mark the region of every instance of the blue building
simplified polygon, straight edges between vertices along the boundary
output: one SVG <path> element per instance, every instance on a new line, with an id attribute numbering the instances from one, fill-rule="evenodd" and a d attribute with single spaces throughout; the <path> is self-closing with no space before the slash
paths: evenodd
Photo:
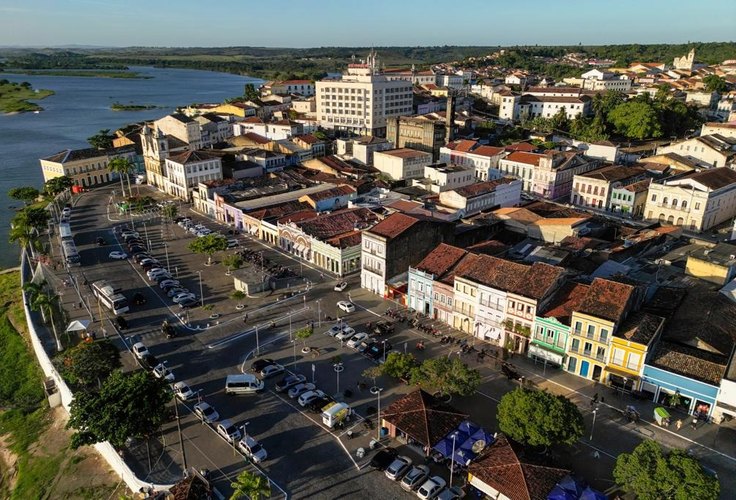
<path id="1" fill-rule="evenodd" d="M 688 414 L 701 413 L 711 416 L 715 406 L 720 384 L 728 363 L 728 357 L 715 353 L 661 340 L 644 366 L 641 390 L 650 395 L 655 402 L 667 406 L 673 406 L 687 412 Z"/>

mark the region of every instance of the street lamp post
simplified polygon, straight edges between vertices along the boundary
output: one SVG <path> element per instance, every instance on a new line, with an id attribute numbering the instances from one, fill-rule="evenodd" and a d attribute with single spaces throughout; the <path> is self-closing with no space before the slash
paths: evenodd
<path id="1" fill-rule="evenodd" d="M 321 327 L 321 299 L 317 299 L 315 302 L 317 303 L 318 313 L 318 327 Z"/>
<path id="2" fill-rule="evenodd" d="M 451 488 L 453 484 L 453 476 L 455 464 L 454 458 L 456 443 L 456 439 L 457 435 L 453 433 L 453 437 L 452 453 L 450 459 L 450 470 L 449 487 Z"/>
<path id="3" fill-rule="evenodd" d="M 148 236 L 146 222 L 142 222 L 144 221 L 141 222 L 144 228 L 144 232 L 146 240 L 149 244 L 149 250 L 151 250 L 150 245 L 150 240 Z"/>
<path id="4" fill-rule="evenodd" d="M 245 440 L 247 437 L 247 426 L 251 423 L 249 422 L 244 422 L 242 426 L 243 432 L 243 439 Z"/>
<path id="5" fill-rule="evenodd" d="M 380 434 L 381 430 L 381 420 L 380 416 L 381 410 L 381 393 L 383 389 L 384 388 L 376 388 L 377 398 L 377 439 L 380 440 L 381 436 Z"/>
<path id="6" fill-rule="evenodd" d="M 258 324 L 255 325 L 256 346 L 256 356 L 257 358 L 260 354 L 260 344 L 259 339 Z"/>
<path id="7" fill-rule="evenodd" d="M 197 273 L 199 277 L 200 293 L 200 297 L 201 305 L 203 308 L 204 304 L 203 287 L 202 282 L 202 271 L 200 270 L 201 271 L 197 271 Z"/>
<path id="8" fill-rule="evenodd" d="M 170 266 L 168 250 L 168 245 L 165 241 L 163 244 L 165 251 L 166 260 L 167 264 L 167 269 L 171 270 Z"/>
<path id="9" fill-rule="evenodd" d="M 340 395 L 340 384 L 339 386 L 340 378 L 340 374 L 344 369 L 343 363 L 342 362 L 338 362 L 333 365 L 334 366 L 334 370 L 336 373 L 336 380 L 337 388 L 336 395 Z"/>
<path id="10" fill-rule="evenodd" d="M 596 419 L 598 409 L 597 405 L 593 410 L 593 418 L 592 422 L 591 431 L 589 439 L 590 440 L 592 441 L 593 437 L 593 433 Z"/>

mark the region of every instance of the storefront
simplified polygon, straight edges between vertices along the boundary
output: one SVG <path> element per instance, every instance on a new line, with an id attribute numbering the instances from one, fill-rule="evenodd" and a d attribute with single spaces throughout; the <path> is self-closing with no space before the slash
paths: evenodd
<path id="1" fill-rule="evenodd" d="M 563 354 L 549 350 L 535 343 L 530 343 L 528 350 L 528 357 L 538 362 L 545 363 L 553 366 L 556 368 L 563 366 L 564 362 L 564 354 Z"/>
<path id="2" fill-rule="evenodd" d="M 645 364 L 642 380 L 642 387 L 648 389 L 655 388 L 654 401 L 661 405 L 679 409 L 691 415 L 698 411 L 703 416 L 711 417 L 718 393 L 719 387 L 653 366 Z"/>

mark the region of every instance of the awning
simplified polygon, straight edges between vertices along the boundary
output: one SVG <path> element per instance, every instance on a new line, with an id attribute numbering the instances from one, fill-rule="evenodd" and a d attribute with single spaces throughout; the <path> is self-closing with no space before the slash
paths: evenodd
<path id="1" fill-rule="evenodd" d="M 564 360 L 564 356 L 560 354 L 547 350 L 536 344 L 530 344 L 528 348 L 529 356 L 533 355 L 539 358 L 549 361 L 558 365 L 562 365 Z"/>
<path id="2" fill-rule="evenodd" d="M 606 371 L 621 378 L 625 378 L 629 380 L 639 380 L 640 376 L 636 374 L 633 374 L 627 371 L 617 369 L 608 365 L 606 367 Z"/>
<path id="3" fill-rule="evenodd" d="M 70 332 L 81 331 L 86 330 L 91 321 L 87 320 L 73 320 L 68 326 L 65 331 Z"/>

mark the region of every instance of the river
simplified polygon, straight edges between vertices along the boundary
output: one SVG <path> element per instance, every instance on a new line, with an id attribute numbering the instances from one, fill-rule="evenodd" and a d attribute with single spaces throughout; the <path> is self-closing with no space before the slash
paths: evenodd
<path id="1" fill-rule="evenodd" d="M 41 189 L 43 181 L 39 158 L 51 155 L 64 149 L 89 147 L 85 140 L 101 129 L 115 130 L 129 123 L 158 118 L 172 111 L 176 107 L 193 103 L 216 102 L 243 94 L 245 83 L 259 84 L 260 80 L 229 74 L 194 70 L 133 67 L 132 70 L 151 78 L 139 79 L 127 79 L 0 74 L 0 78 L 18 82 L 29 81 L 35 89 L 50 89 L 57 93 L 38 102 L 45 110 L 39 113 L 26 113 L 14 115 L 0 115 L 0 269 L 18 265 L 18 247 L 8 243 L 9 223 L 15 213 L 11 206 L 20 207 L 23 203 L 8 198 L 7 193 L 12 187 L 30 185 Z M 114 102 L 155 105 L 161 108 L 141 111 L 113 111 L 109 108 Z"/>

